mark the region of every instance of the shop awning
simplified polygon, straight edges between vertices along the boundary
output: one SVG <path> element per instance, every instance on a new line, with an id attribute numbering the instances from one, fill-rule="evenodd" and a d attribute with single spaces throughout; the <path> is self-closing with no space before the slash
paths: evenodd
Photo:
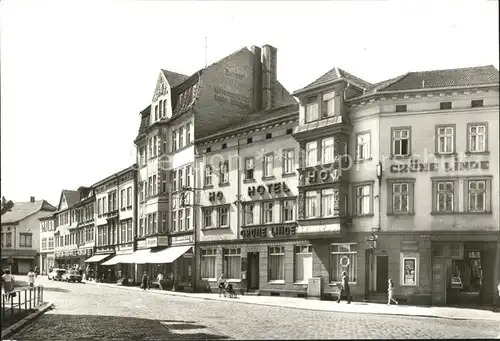
<path id="1" fill-rule="evenodd" d="M 143 250 L 138 250 L 133 253 L 131 257 L 132 262 L 136 264 L 145 264 L 149 263 L 148 260 L 148 259 L 150 255 L 151 254 L 150 249 L 145 249 Z"/>
<path id="2" fill-rule="evenodd" d="M 147 263 L 154 264 L 158 264 L 171 263 L 188 251 L 188 250 L 192 248 L 192 244 L 187 246 L 170 247 L 160 251 L 156 253 L 152 253 L 149 258 Z"/>
<path id="3" fill-rule="evenodd" d="M 114 265 L 122 263 L 127 264 L 135 263 L 134 262 L 132 258 L 132 254 L 127 254 L 125 255 L 118 255 L 114 257 L 103 263 L 101 264 L 104 265 Z"/>
<path id="4" fill-rule="evenodd" d="M 93 263 L 98 262 L 109 256 L 109 254 L 104 254 L 102 255 L 95 255 L 91 257 L 90 258 L 85 260 L 84 262 L 89 263 Z"/>

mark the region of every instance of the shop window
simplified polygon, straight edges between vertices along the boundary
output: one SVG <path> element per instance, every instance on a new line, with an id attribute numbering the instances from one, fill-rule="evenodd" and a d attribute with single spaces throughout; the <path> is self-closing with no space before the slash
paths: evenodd
<path id="1" fill-rule="evenodd" d="M 283 219 L 283 222 L 291 222 L 295 220 L 295 200 L 286 200 L 284 201 L 283 202 L 283 211 L 282 215 Z"/>
<path id="2" fill-rule="evenodd" d="M 344 243 L 340 244 L 334 243 L 336 244 L 331 244 L 330 275 L 330 282 L 341 282 L 342 278 L 342 272 L 345 271 L 349 279 L 349 283 L 356 283 L 357 279 L 357 245 L 354 243 Z"/>
<path id="3" fill-rule="evenodd" d="M 284 282 L 284 277 L 285 255 L 285 250 L 284 246 L 277 247 L 273 246 L 274 247 L 269 247 L 269 251 L 268 280 L 270 282 L 276 282 L 274 281 Z"/>
<path id="4" fill-rule="evenodd" d="M 224 249 L 224 275 L 226 279 L 240 279 L 241 273 L 241 248 L 233 248 L 231 249 Z"/>
<path id="5" fill-rule="evenodd" d="M 254 211 L 255 205 L 253 204 L 245 204 L 244 207 L 244 225 L 250 225 L 254 224 Z"/>
<path id="6" fill-rule="evenodd" d="M 298 245 L 294 247 L 294 283 L 307 283 L 309 278 L 312 278 L 312 245 Z"/>
<path id="7" fill-rule="evenodd" d="M 418 286 L 418 266 L 419 254 L 411 254 L 401 253 L 401 271 L 400 269 L 401 277 L 401 286 Z"/>
<path id="8" fill-rule="evenodd" d="M 217 249 L 202 249 L 201 252 L 201 277 L 206 280 L 209 279 L 215 280 L 216 278 L 216 263 Z"/>

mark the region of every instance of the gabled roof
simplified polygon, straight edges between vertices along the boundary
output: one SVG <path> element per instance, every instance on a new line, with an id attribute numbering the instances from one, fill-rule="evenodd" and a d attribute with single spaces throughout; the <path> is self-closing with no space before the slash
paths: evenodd
<path id="1" fill-rule="evenodd" d="M 360 78 L 355 76 L 348 72 L 342 69 L 335 67 L 327 72 L 317 79 L 305 87 L 294 92 L 293 95 L 296 95 L 319 87 L 338 81 L 343 80 L 357 86 L 362 89 L 365 89 L 373 86 L 372 84 Z"/>
<path id="2" fill-rule="evenodd" d="M 172 88 L 178 85 L 188 79 L 190 76 L 162 69 L 161 70 L 162 72 L 169 84 Z"/>
<path id="3" fill-rule="evenodd" d="M 1 224 L 11 223 L 15 223 L 20 221 L 40 211 L 50 211 L 47 215 L 51 215 L 56 209 L 55 207 L 44 200 L 38 200 L 34 202 L 15 202 L 14 205 L 10 211 L 1 216 Z"/>
<path id="4" fill-rule="evenodd" d="M 379 88 L 376 92 L 387 91 L 395 91 L 414 90 L 426 88 L 443 88 L 450 87 L 471 86 L 497 84 L 499 83 L 499 71 L 492 65 L 483 66 L 451 69 L 414 72 L 410 72 L 397 78 L 392 82 Z"/>
<path id="5" fill-rule="evenodd" d="M 63 195 L 65 196 L 68 207 L 71 207 L 78 203 L 80 200 L 80 193 L 79 191 L 69 190 L 63 190 Z"/>

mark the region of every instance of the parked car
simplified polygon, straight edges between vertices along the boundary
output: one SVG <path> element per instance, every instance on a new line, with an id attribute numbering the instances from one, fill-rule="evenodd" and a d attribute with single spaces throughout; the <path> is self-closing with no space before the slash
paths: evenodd
<path id="1" fill-rule="evenodd" d="M 463 284 L 460 277 L 452 277 L 451 280 L 451 289 L 454 290 L 460 291 L 463 290 Z"/>
<path id="2" fill-rule="evenodd" d="M 62 279 L 63 274 L 67 273 L 65 269 L 60 269 L 56 268 L 49 272 L 48 277 L 49 280 L 61 281 Z"/>
<path id="3" fill-rule="evenodd" d="M 76 270 L 69 270 L 62 275 L 62 280 L 68 282 L 80 282 L 82 281 L 82 277 L 78 271 Z"/>

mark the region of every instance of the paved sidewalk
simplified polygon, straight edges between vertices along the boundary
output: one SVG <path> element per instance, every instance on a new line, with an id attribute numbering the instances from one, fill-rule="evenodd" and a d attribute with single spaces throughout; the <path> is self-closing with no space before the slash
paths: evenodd
<path id="1" fill-rule="evenodd" d="M 163 295 L 181 296 L 199 299 L 224 301 L 229 300 L 242 303 L 293 308 L 324 311 L 361 313 L 374 314 L 431 317 L 454 319 L 475 320 L 489 320 L 500 321 L 500 313 L 476 309 L 472 309 L 448 307 L 426 307 L 395 305 L 388 306 L 383 304 L 360 302 L 353 302 L 350 304 L 343 302 L 339 304 L 333 301 L 325 301 L 309 299 L 284 297 L 264 296 L 254 296 L 240 295 L 236 298 L 229 298 L 219 297 L 218 293 L 192 293 L 165 291 L 161 291 L 157 289 L 149 289 L 148 293 Z M 135 291 L 143 291 L 138 287 L 133 287 L 121 286 L 114 284 L 104 283 L 86 282 L 94 285 L 112 287 L 119 289 Z"/>

